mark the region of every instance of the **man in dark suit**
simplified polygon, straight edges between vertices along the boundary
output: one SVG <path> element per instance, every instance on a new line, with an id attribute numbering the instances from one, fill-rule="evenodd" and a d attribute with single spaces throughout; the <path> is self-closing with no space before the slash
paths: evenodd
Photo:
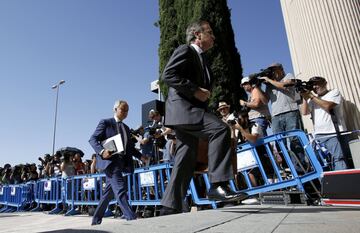
<path id="1" fill-rule="evenodd" d="M 208 155 L 208 173 L 210 181 L 212 184 L 208 193 L 208 198 L 212 200 L 231 201 L 245 199 L 248 195 L 244 193 L 236 193 L 230 190 L 227 182 L 234 177 L 231 162 L 230 130 L 227 125 L 207 110 L 208 100 L 210 96 L 210 91 L 213 80 L 210 69 L 206 64 L 206 59 L 203 53 L 213 47 L 215 37 L 209 23 L 205 21 L 200 21 L 191 24 L 186 31 L 186 39 L 188 44 L 179 46 L 173 53 L 166 66 L 161 79 L 169 86 L 168 96 L 166 102 L 165 125 L 174 129 L 177 137 L 177 144 L 174 167 L 172 171 L 171 178 L 161 202 L 163 206 L 160 214 L 164 215 L 182 212 L 182 203 L 185 196 L 196 165 L 197 151 L 198 143 L 199 139 L 207 139 L 209 142 Z"/>
<path id="2" fill-rule="evenodd" d="M 122 176 L 122 172 L 133 172 L 133 167 L 132 156 L 143 159 L 141 153 L 136 149 L 134 144 L 130 138 L 130 131 L 128 126 L 122 122 L 127 116 L 129 108 L 127 101 L 119 100 L 114 103 L 114 111 L 115 113 L 113 118 L 104 119 L 100 121 L 95 131 L 89 141 L 90 144 L 96 152 L 96 167 L 104 172 L 106 176 L 106 185 L 105 190 L 99 204 L 96 209 L 92 221 L 92 225 L 101 224 L 102 219 L 109 203 L 114 198 L 114 194 L 125 219 L 130 220 L 136 219 L 136 216 L 129 204 L 127 198 L 127 189 L 126 178 Z M 104 148 L 101 142 L 120 133 L 123 143 L 124 151 L 120 153 L 115 153 L 109 149 Z"/>

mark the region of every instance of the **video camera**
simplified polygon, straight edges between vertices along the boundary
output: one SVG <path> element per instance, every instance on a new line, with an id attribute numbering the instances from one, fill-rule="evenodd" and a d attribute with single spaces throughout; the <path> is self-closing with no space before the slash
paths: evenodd
<path id="1" fill-rule="evenodd" d="M 274 71 L 273 67 L 268 67 L 270 68 L 262 69 L 260 72 L 251 74 L 249 76 L 249 81 L 250 85 L 254 85 L 259 86 L 265 81 L 262 79 L 259 78 L 261 77 L 267 77 L 271 79 L 274 79 Z"/>
<path id="2" fill-rule="evenodd" d="M 296 91 L 296 92 L 300 92 L 300 93 L 308 91 L 312 91 L 313 90 L 313 86 L 315 83 L 315 82 L 311 80 L 307 81 L 305 81 L 298 79 L 293 79 L 293 83 L 287 84 L 283 86 L 288 87 L 294 87 Z"/>
<path id="3" fill-rule="evenodd" d="M 151 137 L 152 136 L 154 139 L 154 145 L 158 146 L 160 148 L 164 148 L 166 143 L 166 140 L 164 136 L 154 136 L 156 135 L 160 135 L 162 131 L 161 132 L 162 125 L 160 124 L 154 124 L 145 128 L 145 131 L 148 131 Z"/>

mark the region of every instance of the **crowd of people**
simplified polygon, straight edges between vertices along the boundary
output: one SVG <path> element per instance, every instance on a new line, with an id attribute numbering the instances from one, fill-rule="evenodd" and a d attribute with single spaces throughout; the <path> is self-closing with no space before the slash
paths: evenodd
<path id="1" fill-rule="evenodd" d="M 95 152 L 90 159 L 84 161 L 79 153 L 62 152 L 52 155 L 46 154 L 39 165 L 31 164 L 13 166 L 6 164 L 1 170 L 1 184 L 16 184 L 47 177 L 58 176 L 65 178 L 75 175 L 105 172 L 107 185 L 102 198 L 95 212 L 92 223 L 94 225 L 100 224 L 109 201 L 115 197 L 125 218 L 129 220 L 136 219 L 135 214 L 127 202 L 125 181 L 121 173 L 133 171 L 134 166 L 147 166 L 164 162 L 173 162 L 172 174 L 161 201 L 162 206 L 161 215 L 173 214 L 182 212 L 184 198 L 195 170 L 199 141 L 205 139 L 208 143 L 208 173 L 211 185 L 206 195 L 210 200 L 230 202 L 247 199 L 248 195 L 240 192 L 236 193 L 229 188 L 228 181 L 239 175 L 232 160 L 236 153 L 236 148 L 239 143 L 249 142 L 253 143 L 272 132 L 274 134 L 296 129 L 302 129 L 301 115 L 311 114 L 314 127 L 314 137 L 326 146 L 331 155 L 329 162 L 331 170 L 346 169 L 351 166 L 348 161 L 348 151 L 343 140 L 339 136 L 339 132 L 346 130 L 342 108 L 344 100 L 338 90 L 328 90 L 326 78 L 320 77 L 312 77 L 305 87 L 298 83 L 292 74 L 286 74 L 281 63 L 273 63 L 260 74 L 253 74 L 243 78 L 240 85 L 248 94 L 248 99 L 239 99 L 239 106 L 230 106 L 225 99 L 218 103 L 217 115 L 207 110 L 213 79 L 212 72 L 207 65 L 205 52 L 213 46 L 215 37 L 209 23 L 203 20 L 192 24 L 187 28 L 186 36 L 188 44 L 179 46 L 174 52 L 164 70 L 162 79 L 169 89 L 165 110 L 165 121 L 158 111 L 153 109 L 149 111 L 150 124 L 133 130 L 123 123 L 129 110 L 127 102 L 123 100 L 116 101 L 113 109 L 114 117 L 101 120 L 89 141 Z M 304 172 L 308 166 L 306 156 L 302 146 L 295 136 L 288 141 L 288 147 L 297 172 Z M 257 147 L 258 153 L 266 173 L 274 174 L 266 148 Z M 121 150 L 117 150 L 115 146 L 104 145 L 103 141 L 118 135 L 122 140 Z M 248 173 L 253 187 L 262 182 L 258 171 L 254 170 Z M 278 145 L 274 144 L 271 148 L 277 156 Z M 281 155 L 275 158 L 277 163 L 282 164 Z M 237 113 L 232 109 L 240 109 Z"/>
<path id="2" fill-rule="evenodd" d="M 46 154 L 42 157 L 39 157 L 39 163 L 37 166 L 35 163 L 29 164 L 20 164 L 12 166 L 11 164 L 5 164 L 4 167 L 0 167 L 0 184 L 16 184 L 25 183 L 29 181 L 35 181 L 39 179 L 54 177 L 59 177 L 66 178 L 70 176 L 76 175 L 89 174 L 93 174 L 97 172 L 96 165 L 96 157 L 94 153 L 91 158 L 83 161 L 81 154 L 68 152 L 65 151 L 64 153 L 58 152 L 51 156 L 50 154 Z"/>

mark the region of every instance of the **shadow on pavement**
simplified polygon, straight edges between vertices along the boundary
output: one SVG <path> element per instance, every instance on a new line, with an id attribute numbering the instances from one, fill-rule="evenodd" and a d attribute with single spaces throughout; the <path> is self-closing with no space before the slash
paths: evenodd
<path id="1" fill-rule="evenodd" d="M 222 209 L 221 212 L 244 213 L 263 214 L 274 213 L 290 213 L 288 212 L 295 213 L 313 213 L 328 212 L 349 211 L 359 211 L 360 209 L 360 208 L 352 207 L 309 207 L 303 206 L 305 207 L 299 206 L 286 206 L 286 208 L 270 207 L 265 207 L 261 208 L 261 206 L 258 206 L 262 209 L 242 208 L 236 208 Z M 294 208 L 289 208 L 289 207 L 293 207 Z"/>
<path id="2" fill-rule="evenodd" d="M 47 231 L 39 232 L 42 233 L 93 233 L 91 232 L 96 233 L 110 233 L 109 231 L 97 230 L 81 229 L 63 229 L 61 230 Z"/>

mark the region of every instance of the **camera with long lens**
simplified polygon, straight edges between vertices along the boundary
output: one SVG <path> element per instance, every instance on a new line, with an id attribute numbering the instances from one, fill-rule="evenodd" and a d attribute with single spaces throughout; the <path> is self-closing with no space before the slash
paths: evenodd
<path id="1" fill-rule="evenodd" d="M 227 123 L 230 125 L 236 125 L 234 124 L 238 123 L 239 116 L 242 116 L 248 114 L 249 110 L 250 110 L 249 108 L 245 106 L 241 106 L 239 110 L 238 111 L 234 111 L 234 112 L 230 114 L 227 120 Z"/>
<path id="2" fill-rule="evenodd" d="M 296 91 L 297 92 L 302 93 L 307 91 L 311 91 L 313 90 L 313 86 L 315 83 L 315 82 L 311 80 L 307 81 L 305 81 L 298 79 L 294 79 L 291 81 L 293 81 L 292 83 L 284 85 L 286 87 L 294 87 Z"/>
<path id="3" fill-rule="evenodd" d="M 154 145 L 155 145 L 160 148 L 164 148 L 166 144 L 166 140 L 164 136 L 157 136 L 160 135 L 162 131 L 161 132 L 162 125 L 158 124 L 154 124 L 145 128 L 145 131 L 148 131 L 151 137 L 153 137 L 154 141 L 153 140 Z"/>
<path id="4" fill-rule="evenodd" d="M 238 115 L 237 111 L 233 111 L 235 112 L 231 113 L 227 119 L 227 124 L 231 125 L 235 125 L 237 123 Z"/>
<path id="5" fill-rule="evenodd" d="M 260 86 L 264 81 L 264 79 L 260 79 L 260 77 L 267 77 L 273 80 L 275 75 L 273 67 L 268 67 L 270 68 L 262 69 L 260 72 L 251 74 L 249 76 L 249 83 L 252 85 Z"/>

